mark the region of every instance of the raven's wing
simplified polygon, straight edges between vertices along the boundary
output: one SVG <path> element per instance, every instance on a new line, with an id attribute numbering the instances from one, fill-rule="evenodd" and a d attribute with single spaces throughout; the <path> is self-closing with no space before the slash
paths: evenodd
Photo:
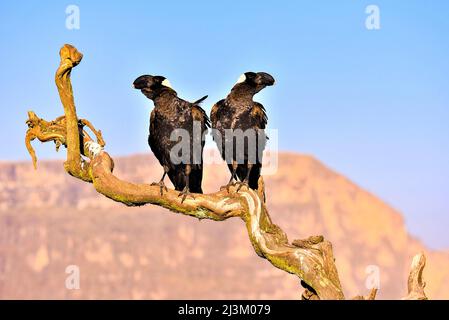
<path id="1" fill-rule="evenodd" d="M 207 99 L 208 95 L 205 96 L 192 103 L 192 117 L 194 121 L 198 121 L 201 122 L 202 126 L 202 133 L 208 129 L 206 128 L 210 128 L 210 121 L 208 116 L 204 109 L 201 108 L 200 104 L 206 99 Z"/>
<path id="2" fill-rule="evenodd" d="M 262 104 L 255 102 L 251 111 L 250 117 L 252 123 L 252 127 L 257 130 L 257 145 L 258 159 L 262 159 L 262 155 L 264 148 L 265 150 L 266 142 L 269 139 L 265 132 L 266 127 L 267 125 L 268 119 L 265 108 Z"/>
<path id="3" fill-rule="evenodd" d="M 253 106 L 249 115 L 249 121 L 248 125 L 256 130 L 257 136 L 257 142 L 256 146 L 257 158 L 256 163 L 254 163 L 250 172 L 248 182 L 250 188 L 254 189 L 258 189 L 258 181 L 261 173 L 262 165 L 262 160 L 263 150 L 265 149 L 267 137 L 265 131 L 267 125 L 268 119 L 264 106 L 260 103 L 254 102 Z M 242 180 L 247 176 L 248 170 L 246 164 L 239 164 L 236 173 L 240 180 Z"/>
<path id="4" fill-rule="evenodd" d="M 225 98 L 215 104 L 212 108 L 210 117 L 211 121 L 212 129 L 212 136 L 223 159 L 226 161 L 225 156 L 225 129 L 230 128 L 232 120 L 231 114 L 226 114 Z"/>
<path id="5" fill-rule="evenodd" d="M 160 162 L 159 156 L 158 158 L 157 154 L 159 154 L 160 149 L 156 142 L 157 142 L 157 138 L 155 137 L 156 133 L 155 115 L 155 111 L 153 110 L 150 115 L 149 130 L 148 143 L 153 153 Z"/>
<path id="6" fill-rule="evenodd" d="M 203 168 L 203 150 L 205 142 L 202 138 L 205 133 L 210 127 L 210 121 L 205 110 L 198 105 L 208 97 L 206 96 L 193 103 L 191 110 L 193 122 L 194 121 L 200 122 L 201 126 L 201 137 L 194 137 L 197 142 L 199 138 L 201 142 L 201 158 L 194 160 L 199 160 L 191 165 L 191 172 L 189 178 L 189 188 L 190 192 L 197 193 L 202 193 L 202 189 L 201 184 L 202 184 Z M 196 151 L 192 150 L 193 154 Z"/>
<path id="7" fill-rule="evenodd" d="M 206 128 L 210 128 L 210 121 L 208 116 L 204 109 L 203 109 L 198 105 L 193 105 L 192 108 L 192 117 L 194 121 L 198 121 L 201 122 L 202 128 L 202 133 L 208 129 Z"/>
<path id="8" fill-rule="evenodd" d="M 223 107 L 225 100 L 223 99 L 219 101 L 212 107 L 210 118 L 212 123 L 212 128 L 217 128 L 217 124 L 219 119 L 219 110 Z"/>
<path id="9" fill-rule="evenodd" d="M 265 129 L 267 124 L 268 119 L 265 108 L 262 104 L 255 102 L 251 111 L 251 117 L 253 121 L 253 126 L 257 129 Z"/>
<path id="10" fill-rule="evenodd" d="M 161 165 L 169 168 L 171 171 L 174 167 L 170 160 L 170 148 L 165 143 L 165 136 L 167 133 L 163 130 L 166 130 L 166 126 L 163 120 L 157 114 L 155 110 L 151 111 L 149 131 L 148 143 L 153 153 Z"/>

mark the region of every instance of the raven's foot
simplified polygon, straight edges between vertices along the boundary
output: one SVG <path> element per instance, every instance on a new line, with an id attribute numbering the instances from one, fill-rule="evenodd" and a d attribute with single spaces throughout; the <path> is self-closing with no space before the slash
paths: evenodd
<path id="1" fill-rule="evenodd" d="M 163 191 L 165 190 L 167 193 L 168 189 L 165 184 L 163 180 L 162 180 L 158 182 L 155 182 L 151 183 L 151 186 L 159 186 L 160 188 L 160 195 L 163 196 Z"/>
<path id="2" fill-rule="evenodd" d="M 190 192 L 188 187 L 187 186 L 179 193 L 178 197 L 179 197 L 183 196 L 182 197 L 181 203 L 185 202 L 184 201 L 187 197 L 188 196 L 192 197 L 192 199 L 195 199 L 194 195 L 191 193 Z"/>
<path id="3" fill-rule="evenodd" d="M 249 188 L 248 181 L 249 180 L 245 179 L 241 182 L 240 181 L 235 183 L 236 184 L 233 184 L 238 186 L 236 192 L 239 192 L 242 187 L 245 186 L 248 190 Z"/>
<path id="4" fill-rule="evenodd" d="M 234 180 L 230 180 L 226 185 L 220 187 L 220 190 L 226 189 L 227 193 L 230 193 L 230 187 L 232 187 L 236 185 L 236 182 Z"/>

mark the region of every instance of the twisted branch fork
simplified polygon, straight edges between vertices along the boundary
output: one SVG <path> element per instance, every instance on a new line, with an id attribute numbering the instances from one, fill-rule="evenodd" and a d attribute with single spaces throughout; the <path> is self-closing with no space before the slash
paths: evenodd
<path id="1" fill-rule="evenodd" d="M 33 166 L 37 169 L 37 158 L 31 143 L 36 138 L 42 142 L 53 141 L 56 146 L 56 151 L 58 151 L 61 145 L 67 147 L 66 139 L 67 129 L 65 116 L 61 116 L 50 122 L 40 118 L 32 111 L 28 111 L 28 119 L 26 122 L 29 128 L 26 133 L 25 140 L 25 144 L 28 151 L 32 158 Z M 78 122 L 78 128 L 81 136 L 85 136 L 87 140 L 93 141 L 92 140 L 89 135 L 84 129 L 85 125 L 89 128 L 95 136 L 98 144 L 103 148 L 105 144 L 100 130 L 97 131 L 89 121 L 85 119 L 80 119 Z M 81 155 L 85 155 L 84 148 L 80 150 Z"/>
<path id="2" fill-rule="evenodd" d="M 87 182 L 91 182 L 98 192 L 111 199 L 129 206 L 138 206 L 146 204 L 154 204 L 182 214 L 198 218 L 222 221 L 232 217 L 239 217 L 245 222 L 250 240 L 256 253 L 276 267 L 299 277 L 304 288 L 303 299 L 345 299 L 334 260 L 331 243 L 320 236 L 315 236 L 302 240 L 294 240 L 291 244 L 283 230 L 272 222 L 267 209 L 264 196 L 264 181 L 260 178 L 258 190 L 246 189 L 238 191 L 232 186 L 229 192 L 223 190 L 209 194 L 195 194 L 195 199 L 187 198 L 183 203 L 176 190 L 169 190 L 161 196 L 159 187 L 146 184 L 136 184 L 121 180 L 113 175 L 113 160 L 103 149 L 105 143 L 100 132 L 95 129 L 87 120 L 79 120 L 76 111 L 70 77 L 72 68 L 79 64 L 83 55 L 73 46 L 66 44 L 60 50 L 61 61 L 55 76 L 55 80 L 64 110 L 65 115 L 49 122 L 37 117 L 31 110 L 27 122 L 29 128 L 26 135 L 26 145 L 35 165 L 36 157 L 30 141 L 36 138 L 42 142 L 55 141 L 57 149 L 61 144 L 67 148 L 67 159 L 64 163 L 64 168 L 70 175 Z M 95 134 L 96 143 L 84 129 L 85 125 Z M 371 292 L 368 298 L 374 299 L 375 293 Z"/>

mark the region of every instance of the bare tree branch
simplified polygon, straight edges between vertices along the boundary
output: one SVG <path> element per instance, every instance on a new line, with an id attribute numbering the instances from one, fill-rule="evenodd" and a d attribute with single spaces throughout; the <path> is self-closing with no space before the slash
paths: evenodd
<path id="1" fill-rule="evenodd" d="M 426 256 L 422 253 L 418 253 L 420 254 L 415 255 L 412 261 L 410 273 L 408 279 L 408 295 L 402 299 L 405 300 L 426 300 L 428 299 L 424 291 L 425 286 L 426 284 L 423 280 L 423 272 L 426 262 Z"/>
<path id="2" fill-rule="evenodd" d="M 304 288 L 303 299 L 345 299 L 335 264 L 331 243 L 320 236 L 313 236 L 303 240 L 295 240 L 291 244 L 283 230 L 272 222 L 265 203 L 263 178 L 259 180 L 259 190 L 245 189 L 238 192 L 232 186 L 229 193 L 225 190 L 209 194 L 195 194 L 195 199 L 187 198 L 183 203 L 176 190 L 169 190 L 161 196 L 159 187 L 146 184 L 137 184 L 121 180 L 113 174 L 114 163 L 108 153 L 103 150 L 105 143 L 101 134 L 89 121 L 77 117 L 70 77 L 72 68 L 80 63 L 82 55 L 75 47 L 65 44 L 60 51 L 61 63 L 56 73 L 55 80 L 64 110 L 65 115 L 49 122 L 40 118 L 33 112 L 29 110 L 27 123 L 29 128 L 26 134 L 25 143 L 36 167 L 36 156 L 31 144 L 31 140 L 37 139 L 43 142 L 55 141 L 57 151 L 60 145 L 67 147 L 67 159 L 64 163 L 64 168 L 70 175 L 87 182 L 91 182 L 98 192 L 111 199 L 129 206 L 138 206 L 146 204 L 154 204 L 182 214 L 202 219 L 221 221 L 233 217 L 239 217 L 245 222 L 249 237 L 255 251 L 259 256 L 268 260 L 276 267 L 299 277 Z M 95 142 L 85 130 L 85 126 L 89 128 L 95 137 Z M 376 292 L 372 292 L 368 298 L 374 299 Z"/>

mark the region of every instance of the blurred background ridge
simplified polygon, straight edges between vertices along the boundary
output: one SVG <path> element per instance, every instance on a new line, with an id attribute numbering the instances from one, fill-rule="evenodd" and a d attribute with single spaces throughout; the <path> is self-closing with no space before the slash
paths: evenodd
<path id="1" fill-rule="evenodd" d="M 30 162 L 0 163 L 0 298 L 90 298 L 223 299 L 299 299 L 301 291 L 298 279 L 275 268 L 254 253 L 241 219 L 231 219 L 224 222 L 200 221 L 149 205 L 141 208 L 127 208 L 96 193 L 92 185 L 81 182 L 64 173 L 61 161 L 40 161 L 36 172 Z M 265 177 L 269 209 L 274 221 L 286 231 L 291 240 L 321 233 L 333 243 L 337 266 L 345 292 L 349 297 L 369 292 L 365 284 L 371 265 L 378 266 L 380 273 L 380 298 L 400 298 L 406 294 L 406 280 L 413 255 L 423 250 L 429 259 L 424 274 L 428 296 L 433 299 L 449 298 L 449 252 L 430 250 L 407 232 L 402 215 L 374 196 L 328 168 L 313 157 L 290 153 L 281 153 L 279 160 L 279 169 L 276 175 Z M 150 183 L 160 177 L 160 167 L 151 154 L 116 158 L 116 175 L 129 181 Z M 225 165 L 206 165 L 204 190 L 211 193 L 227 181 L 229 175 Z M 73 264 L 80 266 L 81 290 L 66 290 L 65 285 L 65 267 Z"/>

